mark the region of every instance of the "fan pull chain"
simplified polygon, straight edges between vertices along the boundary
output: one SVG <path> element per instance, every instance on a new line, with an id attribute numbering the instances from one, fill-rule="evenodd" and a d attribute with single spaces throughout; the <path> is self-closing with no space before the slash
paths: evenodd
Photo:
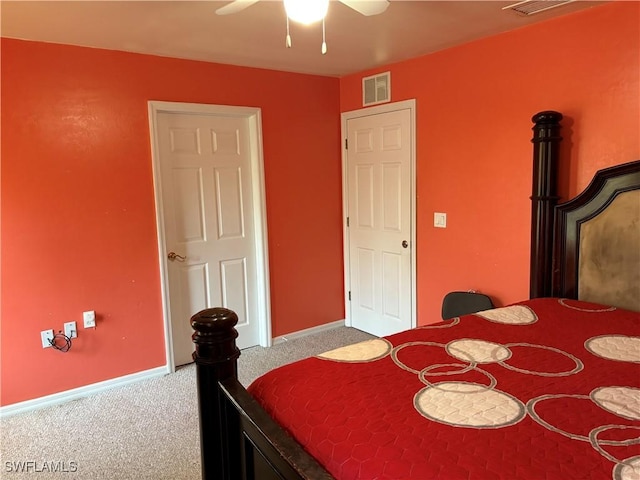
<path id="1" fill-rule="evenodd" d="M 323 17 L 322 22 L 322 28 L 323 40 L 321 50 L 322 54 L 324 55 L 327 53 L 327 49 L 325 31 L 325 20 Z"/>
<path id="2" fill-rule="evenodd" d="M 291 38 L 289 28 L 289 18 L 287 15 L 286 20 L 286 28 L 287 32 L 286 37 L 286 48 L 291 48 L 292 46 Z"/>

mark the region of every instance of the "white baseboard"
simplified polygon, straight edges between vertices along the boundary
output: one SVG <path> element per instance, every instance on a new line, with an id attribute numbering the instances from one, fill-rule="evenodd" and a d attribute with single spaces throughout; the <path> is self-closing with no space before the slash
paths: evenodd
<path id="1" fill-rule="evenodd" d="M 0 417 L 8 417 L 8 416 L 26 412 L 67 402 L 99 393 L 109 389 L 158 377 L 170 373 L 168 366 L 163 366 L 96 383 L 49 395 L 42 397 L 5 406 L 0 408 Z"/>
<path id="2" fill-rule="evenodd" d="M 274 338 L 272 344 L 274 345 L 286 342 L 294 339 L 299 338 L 329 330 L 345 326 L 345 320 L 338 320 L 333 322 L 309 328 Z"/>
<path id="3" fill-rule="evenodd" d="M 81 398 L 96 394 L 109 389 L 165 375 L 171 372 L 168 366 L 163 366 L 152 369 L 96 383 L 46 396 L 18 403 L 0 407 L 0 417 L 6 417 L 64 403 Z M 273 345 L 289 341 L 298 338 L 345 326 L 345 320 L 339 320 L 329 323 L 309 328 L 274 338 Z"/>

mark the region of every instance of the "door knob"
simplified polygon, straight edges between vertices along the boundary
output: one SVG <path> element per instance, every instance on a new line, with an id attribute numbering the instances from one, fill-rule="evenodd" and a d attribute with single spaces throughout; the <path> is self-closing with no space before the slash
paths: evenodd
<path id="1" fill-rule="evenodd" d="M 402 246 L 403 248 L 407 248 L 408 246 L 408 242 L 405 240 L 402 241 Z"/>
<path id="2" fill-rule="evenodd" d="M 168 259 L 173 261 L 177 259 L 179 261 L 183 262 L 186 258 L 186 256 L 182 256 L 177 254 L 174 252 L 169 252 L 168 255 Z"/>

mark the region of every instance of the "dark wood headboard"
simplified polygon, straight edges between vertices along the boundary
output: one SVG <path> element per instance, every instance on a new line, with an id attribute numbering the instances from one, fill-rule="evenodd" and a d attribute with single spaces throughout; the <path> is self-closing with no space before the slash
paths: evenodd
<path id="1" fill-rule="evenodd" d="M 629 310 L 640 311 L 640 160 L 599 170 L 589 186 L 576 198 L 555 207 L 555 242 L 553 246 L 553 271 L 550 280 L 552 296 L 574 298 L 621 307 Z"/>
<path id="2" fill-rule="evenodd" d="M 531 231 L 530 298 L 547 297 L 560 297 L 578 299 L 640 311 L 640 160 L 626 163 L 598 171 L 589 186 L 574 199 L 558 205 L 557 180 L 558 174 L 560 135 L 562 114 L 552 111 L 544 111 L 533 116 L 534 143 Z"/>

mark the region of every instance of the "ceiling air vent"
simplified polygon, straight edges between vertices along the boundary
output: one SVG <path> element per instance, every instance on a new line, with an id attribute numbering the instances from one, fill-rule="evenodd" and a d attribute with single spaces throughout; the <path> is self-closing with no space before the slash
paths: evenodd
<path id="1" fill-rule="evenodd" d="M 574 0 L 526 0 L 501 8 L 504 10 L 511 10 L 523 16 L 527 16 L 535 14 L 573 2 Z"/>
<path id="2" fill-rule="evenodd" d="M 363 78 L 363 105 L 367 106 L 391 101 L 390 90 L 390 72 L 387 72 Z"/>

